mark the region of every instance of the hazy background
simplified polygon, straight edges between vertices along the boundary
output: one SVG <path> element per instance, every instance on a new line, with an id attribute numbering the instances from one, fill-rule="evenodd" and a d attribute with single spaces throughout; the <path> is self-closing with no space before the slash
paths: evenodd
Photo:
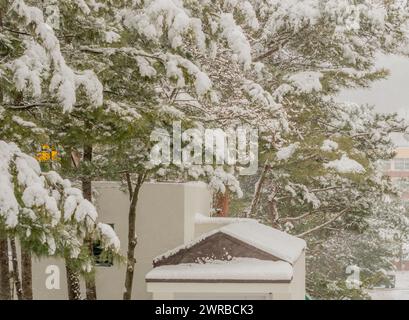
<path id="1" fill-rule="evenodd" d="M 361 104 L 369 104 L 374 106 L 377 111 L 385 113 L 388 112 L 397 112 L 403 116 L 407 116 L 409 119 L 409 58 L 394 56 L 378 56 L 377 68 L 386 68 L 391 72 L 387 79 L 373 83 L 371 87 L 367 89 L 351 90 L 343 91 L 337 98 L 337 100 L 355 102 Z M 409 141 L 407 141 L 400 135 L 394 135 L 393 140 L 397 146 L 409 146 Z"/>

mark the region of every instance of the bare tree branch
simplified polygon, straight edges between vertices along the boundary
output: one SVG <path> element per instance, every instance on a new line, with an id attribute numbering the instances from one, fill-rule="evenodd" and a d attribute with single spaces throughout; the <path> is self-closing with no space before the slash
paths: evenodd
<path id="1" fill-rule="evenodd" d="M 284 222 L 297 221 L 302 219 L 312 214 L 311 210 L 310 212 L 308 212 L 296 217 L 291 217 L 279 218 L 280 222 Z"/>
<path id="2" fill-rule="evenodd" d="M 297 235 L 295 236 L 299 237 L 303 237 L 311 233 L 319 230 L 325 227 L 330 224 L 336 220 L 344 214 L 349 210 L 349 208 L 345 208 L 345 209 L 341 211 L 335 216 L 326 222 L 307 231 Z"/>

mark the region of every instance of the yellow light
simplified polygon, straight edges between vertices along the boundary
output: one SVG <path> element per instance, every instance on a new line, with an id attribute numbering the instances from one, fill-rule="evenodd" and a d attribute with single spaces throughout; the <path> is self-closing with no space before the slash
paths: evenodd
<path id="1" fill-rule="evenodd" d="M 40 162 L 44 162 L 55 161 L 59 160 L 59 152 L 58 152 L 53 145 L 53 147 L 49 147 L 51 146 L 47 144 L 43 144 L 42 146 L 41 144 L 41 151 L 36 154 L 35 158 Z"/>

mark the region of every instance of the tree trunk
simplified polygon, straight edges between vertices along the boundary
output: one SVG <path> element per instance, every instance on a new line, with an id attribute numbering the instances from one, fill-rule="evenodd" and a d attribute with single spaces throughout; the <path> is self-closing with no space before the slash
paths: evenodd
<path id="1" fill-rule="evenodd" d="M 404 262 L 403 251 L 403 243 L 400 244 L 399 253 L 399 269 L 400 271 L 404 270 L 403 265 L 404 267 L 404 263 L 403 260 Z"/>
<path id="2" fill-rule="evenodd" d="M 279 215 L 277 206 L 277 202 L 275 198 L 272 198 L 268 203 L 271 217 L 272 227 L 277 228 L 279 228 Z"/>
<path id="3" fill-rule="evenodd" d="M 137 182 L 132 194 L 132 199 L 130 205 L 128 219 L 128 239 L 127 262 L 126 270 L 125 287 L 125 291 L 123 295 L 123 300 L 130 300 L 132 295 L 133 280 L 135 263 L 136 263 L 134 255 L 137 242 L 136 231 L 136 208 L 138 200 L 139 194 L 140 189 L 145 179 L 145 174 L 140 174 L 138 177 Z M 128 188 L 130 182 L 129 173 L 127 173 Z"/>
<path id="4" fill-rule="evenodd" d="M 11 300 L 10 283 L 8 276 L 9 263 L 7 239 L 0 239 L 0 300 Z M 3 12 L 7 12 L 5 11 L 6 1 L 0 1 L 0 27 L 4 26 L 3 25 Z M 0 85 L 0 104 L 4 103 L 3 102 L 3 89 Z"/>
<path id="5" fill-rule="evenodd" d="M 2 1 L 0 0 L 0 27 L 3 27 L 3 13 L 9 12 L 6 10 L 8 10 L 7 5 L 8 5 L 8 1 Z M 2 102 L 1 96 L 0 98 L 0 102 Z"/>
<path id="6" fill-rule="evenodd" d="M 246 213 L 246 217 L 251 217 L 255 216 L 258 206 L 260 200 L 262 187 L 264 183 L 267 173 L 267 172 L 270 168 L 269 163 L 268 165 L 269 160 L 266 160 L 265 164 L 261 173 L 260 177 L 257 182 L 255 186 L 255 190 L 254 192 L 252 201 L 249 209 Z"/>
<path id="7" fill-rule="evenodd" d="M 226 191 L 224 193 L 220 192 L 216 193 L 215 204 L 214 206 L 217 212 L 217 215 L 220 217 L 228 217 L 229 215 L 229 206 L 230 202 L 229 191 L 227 188 Z"/>
<path id="8" fill-rule="evenodd" d="M 97 300 L 97 292 L 95 280 L 95 274 L 93 273 L 87 277 L 85 281 L 86 287 L 86 296 L 87 300 Z M 92 178 L 88 175 L 82 179 L 82 183 L 83 197 L 92 203 Z M 92 162 L 93 148 L 91 144 L 85 144 L 84 147 L 83 161 L 89 164 Z M 92 239 L 87 238 L 85 242 L 89 249 L 89 253 L 92 257 L 93 253 L 93 246 Z"/>
<path id="9" fill-rule="evenodd" d="M 11 292 L 10 279 L 9 260 L 8 243 L 7 238 L 3 239 L 0 239 L 0 300 L 11 300 Z"/>
<path id="10" fill-rule="evenodd" d="M 32 279 L 32 261 L 31 252 L 26 250 L 25 251 L 22 247 L 21 254 L 21 258 L 22 280 L 22 296 L 24 300 L 33 300 Z"/>
<path id="11" fill-rule="evenodd" d="M 68 297 L 69 300 L 81 300 L 81 294 L 79 277 L 78 273 L 74 271 L 69 267 L 69 264 L 66 260 L 66 275 L 67 279 Z"/>
<path id="12" fill-rule="evenodd" d="M 12 256 L 13 277 L 14 285 L 15 287 L 18 300 L 22 300 L 23 298 L 23 294 L 22 287 L 20 279 L 20 272 L 18 264 L 17 251 L 16 247 L 15 238 L 11 236 L 10 240 L 10 244 Z"/>

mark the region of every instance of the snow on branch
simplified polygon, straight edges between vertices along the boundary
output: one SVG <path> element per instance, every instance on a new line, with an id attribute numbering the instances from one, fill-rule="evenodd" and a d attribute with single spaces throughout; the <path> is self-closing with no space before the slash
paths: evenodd
<path id="1" fill-rule="evenodd" d="M 125 9 L 121 11 L 120 15 L 122 18 L 124 26 L 135 31 L 144 36 L 151 41 L 158 42 L 165 32 L 167 32 L 167 37 L 170 44 L 173 49 L 177 49 L 183 45 L 183 36 L 187 35 L 189 31 L 193 32 L 196 40 L 196 44 L 199 50 L 204 51 L 205 47 L 205 36 L 202 29 L 201 20 L 191 17 L 189 11 L 184 8 L 182 2 L 174 0 L 152 0 L 150 1 L 145 1 L 143 10 L 136 11 Z"/>
<path id="2" fill-rule="evenodd" d="M 185 86 L 185 78 L 183 70 L 184 70 L 191 76 L 195 79 L 194 84 L 196 93 L 199 97 L 211 90 L 212 85 L 211 81 L 206 73 L 202 72 L 195 64 L 188 60 L 178 55 L 169 54 L 163 55 L 163 59 L 166 63 L 165 68 L 166 66 L 167 77 L 170 79 L 176 79 L 178 89 Z"/>
<path id="3" fill-rule="evenodd" d="M 295 143 L 285 147 L 284 147 L 278 150 L 276 155 L 276 159 L 279 161 L 285 161 L 292 157 L 293 155 L 296 151 L 299 146 L 299 143 Z"/>
<path id="4" fill-rule="evenodd" d="M 220 24 L 222 31 L 222 35 L 227 41 L 229 46 L 238 57 L 238 61 L 244 65 L 245 69 L 250 68 L 252 62 L 251 51 L 251 46 L 244 33 L 241 27 L 237 25 L 232 14 L 230 13 L 223 13 L 220 18 Z"/>
<path id="5" fill-rule="evenodd" d="M 54 255 L 59 245 L 63 246 L 60 251 L 68 249 L 72 258 L 77 258 L 80 253 L 84 234 L 96 234 L 102 241 L 103 246 L 115 252 L 119 252 L 119 241 L 115 233 L 103 224 L 97 224 L 97 211 L 91 203 L 83 198 L 81 190 L 72 187 L 70 181 L 62 179 L 59 174 L 53 171 L 42 173 L 38 161 L 24 153 L 13 143 L 6 143 L 0 139 L 0 223 L 4 224 L 6 230 L 14 231 L 27 241 L 35 243 L 34 237 L 47 247 L 49 255 Z M 35 228 L 36 232 L 32 232 Z"/>
<path id="6" fill-rule="evenodd" d="M 68 112 L 72 110 L 76 102 L 76 91 L 78 87 L 84 87 L 87 96 L 92 104 L 96 106 L 102 105 L 103 94 L 102 85 L 92 71 L 88 70 L 78 74 L 67 65 L 61 51 L 60 44 L 51 26 L 46 23 L 42 12 L 39 8 L 27 5 L 24 0 L 15 0 L 11 7 L 12 12 L 24 20 L 26 26 L 33 26 L 35 36 L 39 39 L 39 43 L 32 41 L 26 41 L 26 50 L 23 56 L 15 60 L 10 67 L 15 72 L 14 79 L 16 84 L 16 88 L 21 91 L 24 90 L 27 83 L 31 88 L 35 97 L 41 95 L 41 77 L 45 75 L 46 71 L 52 66 L 52 76 L 49 89 L 51 93 L 56 94 L 63 107 L 63 110 Z"/>
<path id="7" fill-rule="evenodd" d="M 366 171 L 362 165 L 356 161 L 352 159 L 350 159 L 346 154 L 342 155 L 341 159 L 337 160 L 331 161 L 325 164 L 324 165 L 325 168 L 333 169 L 339 172 L 340 173 L 363 173 Z"/>

